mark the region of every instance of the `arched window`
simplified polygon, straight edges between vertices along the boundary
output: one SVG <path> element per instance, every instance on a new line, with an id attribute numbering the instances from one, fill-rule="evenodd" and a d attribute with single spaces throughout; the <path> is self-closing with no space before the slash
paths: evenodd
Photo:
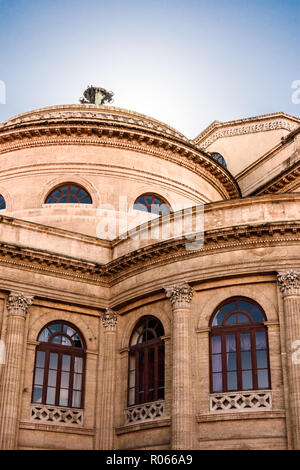
<path id="1" fill-rule="evenodd" d="M 0 196 L 0 210 L 6 209 L 6 203 L 4 198 L 1 194 Z"/>
<path id="2" fill-rule="evenodd" d="M 264 324 L 266 317 L 261 307 L 255 302 L 247 298 L 241 297 L 234 297 L 222 303 L 217 309 L 213 315 L 211 321 L 210 350 L 211 393 L 220 392 L 267 389 L 270 389 L 270 377 L 267 328 Z"/>
<path id="3" fill-rule="evenodd" d="M 75 203 L 92 204 L 92 200 L 90 196 L 86 190 L 80 186 L 73 183 L 67 183 L 55 188 L 47 197 L 45 202 L 46 204 L 61 203 Z"/>
<path id="4" fill-rule="evenodd" d="M 62 321 L 57 321 L 50 323 L 43 328 L 38 337 L 39 345 L 37 348 L 36 353 L 33 386 L 32 402 L 41 404 L 63 406 L 78 408 L 83 408 L 83 398 L 85 367 L 85 346 L 83 338 L 76 328 L 72 324 Z"/>
<path id="5" fill-rule="evenodd" d="M 130 340 L 129 367 L 128 392 L 128 406 L 150 402 L 162 399 L 164 399 L 164 343 L 161 338 L 164 334 L 164 330 L 160 321 L 156 317 L 149 316 L 143 318 L 136 326 Z"/>
<path id="6" fill-rule="evenodd" d="M 135 202 L 133 206 L 134 209 L 148 212 L 153 213 L 159 215 L 166 215 L 170 213 L 171 209 L 168 203 L 159 196 L 148 193 L 150 194 L 145 194 L 138 197 Z"/>
<path id="7" fill-rule="evenodd" d="M 220 153 L 216 152 L 212 153 L 211 154 L 211 155 L 213 158 L 215 160 L 220 163 L 220 164 L 226 168 L 227 168 L 227 166 L 226 162 L 224 158 Z"/>

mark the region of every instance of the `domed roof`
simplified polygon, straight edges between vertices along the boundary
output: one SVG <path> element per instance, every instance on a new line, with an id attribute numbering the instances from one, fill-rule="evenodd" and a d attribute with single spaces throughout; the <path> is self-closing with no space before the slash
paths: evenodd
<path id="1" fill-rule="evenodd" d="M 166 124 L 153 118 L 147 116 L 133 111 L 106 105 L 84 104 L 75 104 L 71 105 L 58 105 L 34 110 L 17 115 L 1 123 L 0 124 L 0 131 L 14 127 L 49 122 L 83 122 L 96 122 L 119 123 L 131 127 L 147 129 L 160 134 L 165 134 L 185 141 L 190 142 L 185 136 L 173 128 Z"/>

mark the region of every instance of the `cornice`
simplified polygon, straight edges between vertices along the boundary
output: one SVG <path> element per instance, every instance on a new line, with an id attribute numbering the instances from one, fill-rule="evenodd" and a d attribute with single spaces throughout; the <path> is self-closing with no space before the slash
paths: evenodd
<path id="1" fill-rule="evenodd" d="M 197 250 L 189 250 L 185 249 L 187 238 L 174 239 L 160 242 L 131 252 L 105 264 L 99 264 L 35 250 L 21 247 L 16 245 L 0 244 L 0 265 L 10 266 L 19 269 L 28 270 L 51 276 L 67 278 L 80 282 L 84 282 L 108 287 L 116 284 L 122 280 L 152 268 L 172 263 L 178 261 L 220 252 L 235 250 L 290 244 L 300 244 L 300 220 L 291 222 L 284 221 L 280 222 L 235 226 L 228 228 L 223 228 L 206 231 L 204 235 L 204 244 L 202 248 Z"/>
<path id="2" fill-rule="evenodd" d="M 282 172 L 270 181 L 256 189 L 249 196 L 259 195 L 272 194 L 279 193 L 287 191 L 298 179 L 300 185 L 300 160 L 293 165 L 293 166 Z"/>
<path id="3" fill-rule="evenodd" d="M 239 186 L 234 178 L 226 169 L 207 154 L 196 146 L 192 141 L 164 131 L 158 131 L 153 129 L 137 127 L 133 125 L 118 121 L 107 122 L 100 119 L 95 122 L 81 121 L 77 119 L 71 122 L 64 120 L 60 122 L 38 123 L 28 123 L 10 128 L 0 128 L 0 154 L 27 148 L 40 147 L 52 145 L 89 145 L 110 146 L 122 149 L 127 149 L 153 155 L 176 163 L 200 175 L 216 187 L 224 198 L 234 198 L 240 196 Z"/>
<path id="4" fill-rule="evenodd" d="M 292 132 L 299 128 L 300 124 L 300 119 L 285 113 L 273 113 L 275 114 L 270 114 L 226 122 L 215 121 L 194 139 L 194 141 L 200 148 L 205 149 L 219 138 L 228 137 L 239 135 L 249 134 L 268 131 L 279 129 L 283 129 Z"/>

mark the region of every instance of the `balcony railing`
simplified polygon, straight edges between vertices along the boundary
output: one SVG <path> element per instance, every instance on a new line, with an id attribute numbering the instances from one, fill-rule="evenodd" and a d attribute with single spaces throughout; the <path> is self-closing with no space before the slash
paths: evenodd
<path id="1" fill-rule="evenodd" d="M 222 412 L 247 411 L 264 410 L 268 410 L 272 409 L 272 395 L 270 390 L 260 390 L 258 391 L 248 391 L 219 393 L 211 394 L 210 397 L 210 412 Z"/>
<path id="2" fill-rule="evenodd" d="M 162 400 L 154 402 L 146 403 L 140 405 L 136 405 L 129 407 L 125 410 L 125 424 L 133 424 L 146 421 L 155 420 L 164 417 L 165 402 Z"/>
<path id="3" fill-rule="evenodd" d="M 30 420 L 37 423 L 64 425 L 82 427 L 83 423 L 83 409 L 78 409 L 62 407 L 47 405 L 42 405 L 32 404 L 30 408 Z"/>

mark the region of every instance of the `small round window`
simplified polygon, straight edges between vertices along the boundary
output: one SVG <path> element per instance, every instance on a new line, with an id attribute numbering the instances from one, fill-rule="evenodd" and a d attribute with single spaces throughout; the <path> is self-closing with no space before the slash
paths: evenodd
<path id="1" fill-rule="evenodd" d="M 46 204 L 63 203 L 73 203 L 92 204 L 92 200 L 91 197 L 85 189 L 80 186 L 76 185 L 77 184 L 68 183 L 55 188 L 47 197 L 45 202 Z"/>

